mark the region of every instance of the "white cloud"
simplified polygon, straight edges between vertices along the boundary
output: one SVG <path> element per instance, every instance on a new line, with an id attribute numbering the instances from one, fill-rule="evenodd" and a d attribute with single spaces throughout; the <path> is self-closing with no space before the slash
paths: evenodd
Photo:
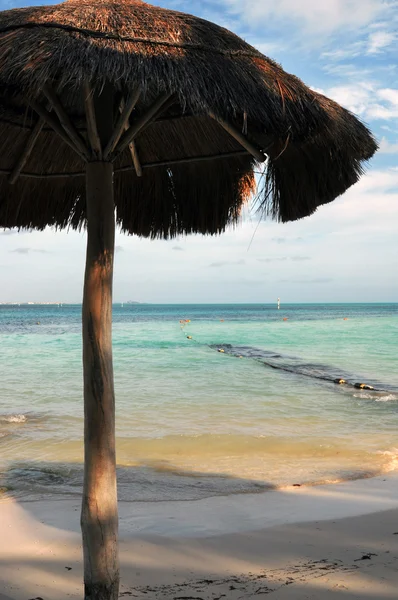
<path id="1" fill-rule="evenodd" d="M 246 261 L 242 259 L 236 261 L 214 262 L 209 265 L 209 267 L 214 268 L 237 266 L 245 265 Z"/>
<path id="2" fill-rule="evenodd" d="M 356 184 L 347 194 L 350 197 L 354 195 L 357 197 L 362 193 L 372 193 L 384 194 L 388 192 L 395 191 L 395 198 L 398 194 L 398 168 L 390 168 L 392 169 L 376 170 L 371 171 Z M 396 210 L 396 214 L 398 217 L 398 205 L 394 208 L 391 203 L 391 209 Z"/>
<path id="3" fill-rule="evenodd" d="M 384 120 L 391 120 L 398 119 L 398 89 L 384 88 L 380 89 L 376 89 L 374 94 L 369 94 L 368 105 L 365 112 L 367 117 L 371 119 Z"/>
<path id="4" fill-rule="evenodd" d="M 359 56 L 363 53 L 364 49 L 364 41 L 356 41 L 344 47 L 335 47 L 331 50 L 326 51 L 321 54 L 321 58 L 333 60 L 337 61 L 349 58 L 355 58 Z"/>
<path id="5" fill-rule="evenodd" d="M 398 130 L 395 128 L 391 127 L 387 125 L 384 125 L 380 126 L 380 129 L 391 132 L 395 134 L 398 134 Z"/>
<path id="6" fill-rule="evenodd" d="M 359 67 L 355 62 L 349 63 L 338 62 L 334 63 L 328 63 L 323 65 L 322 68 L 323 72 L 334 77 L 336 77 L 340 80 L 345 79 L 351 82 L 364 81 L 364 80 L 369 81 L 373 75 L 373 72 L 371 68 L 367 68 Z M 323 54 L 321 58 L 325 55 Z"/>
<path id="7" fill-rule="evenodd" d="M 333 47 L 329 50 L 325 51 L 321 54 L 321 58 L 337 62 L 346 60 L 347 59 L 353 59 L 367 55 L 373 55 L 380 54 L 392 45 L 397 38 L 395 32 L 385 30 L 372 32 L 367 39 L 363 37 L 346 45 L 336 47 L 334 40 Z M 353 74 L 357 75 L 356 70 Z M 336 68 L 340 69 L 340 66 Z"/>
<path id="8" fill-rule="evenodd" d="M 9 252 L 20 254 L 28 254 L 31 252 L 44 254 L 48 254 L 49 253 L 47 250 L 43 249 L 38 249 L 26 247 L 20 247 L 9 251 Z"/>
<path id="9" fill-rule="evenodd" d="M 387 89 L 382 89 L 378 91 L 378 95 L 381 99 L 385 100 L 389 103 L 396 107 L 398 107 L 398 89 L 385 88 Z"/>
<path id="10" fill-rule="evenodd" d="M 386 31 L 377 31 L 369 36 L 368 43 L 367 54 L 375 54 L 379 53 L 395 41 L 396 37 L 395 33 Z"/>
<path id="11" fill-rule="evenodd" d="M 389 120 L 398 118 L 398 107 L 396 108 L 387 106 L 380 104 L 376 103 L 372 104 L 368 107 L 367 114 L 369 118 L 377 120 Z"/>
<path id="12" fill-rule="evenodd" d="M 398 156 L 398 142 L 394 143 L 389 142 L 384 136 L 380 142 L 379 153 L 384 154 L 397 154 Z"/>
<path id="13" fill-rule="evenodd" d="M 357 29 L 369 23 L 388 9 L 388 4 L 382 0 L 303 0 L 299 2 L 295 0 L 262 0 L 258 2 L 251 0 L 223 0 L 229 9 L 238 14 L 244 21 L 258 24 L 262 21 L 266 24 L 266 19 L 272 18 L 280 20 L 294 20 L 299 22 L 307 29 L 311 30 L 314 34 L 322 32 L 332 32 L 345 27 Z"/>
<path id="14" fill-rule="evenodd" d="M 398 119 L 398 89 L 386 88 L 380 88 L 380 84 L 374 81 L 366 80 L 334 86 L 323 90 L 317 90 L 338 102 L 340 104 L 354 113 L 367 120 L 393 120 Z"/>
<path id="15" fill-rule="evenodd" d="M 252 39 L 251 38 L 250 43 L 263 54 L 269 57 L 276 56 L 285 50 L 283 42 L 264 42 L 260 40 Z"/>
<path id="16" fill-rule="evenodd" d="M 322 91 L 327 96 L 333 99 L 346 108 L 358 115 L 365 115 L 369 109 L 371 103 L 375 92 L 375 83 L 368 81 L 363 81 L 361 82 L 334 86 Z"/>

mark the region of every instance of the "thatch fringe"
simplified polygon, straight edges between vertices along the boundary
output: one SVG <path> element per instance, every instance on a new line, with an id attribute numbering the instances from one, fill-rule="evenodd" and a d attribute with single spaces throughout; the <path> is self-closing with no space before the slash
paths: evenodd
<path id="1" fill-rule="evenodd" d="M 147 178 L 136 178 L 126 173 L 115 177 L 116 195 L 122 199 L 124 193 L 118 193 L 121 187 L 129 186 L 133 193 L 128 202 L 117 204 L 117 220 L 122 230 L 130 234 L 139 231 L 143 236 L 169 238 L 184 233 L 218 234 L 223 232 L 226 226 L 236 223 L 240 216 L 242 203 L 252 195 L 255 187 L 255 180 L 252 174 L 253 164 L 251 157 L 243 157 L 209 164 L 204 163 L 176 166 L 157 172 L 155 177 Z M 155 203 L 154 198 L 162 197 L 162 202 Z M 231 198 L 235 198 L 235 202 L 231 204 Z"/>
<path id="2" fill-rule="evenodd" d="M 255 186 L 252 159 L 248 157 L 234 158 L 233 176 L 230 160 L 207 164 L 203 163 L 151 169 L 151 177 L 138 178 L 133 170 L 116 173 L 114 178 L 117 220 L 123 232 L 154 238 L 167 238 L 186 233 L 218 234 L 225 230 L 226 226 L 238 222 L 243 201 L 251 196 Z M 0 198 L 6 189 L 11 191 L 9 202 L 0 205 L 0 223 L 9 228 L 15 227 L 43 229 L 48 225 L 62 229 L 69 227 L 79 229 L 85 226 L 86 217 L 85 200 L 85 178 L 41 180 L 35 187 L 35 195 L 31 193 L 32 185 L 30 180 L 21 178 L 14 187 L 9 187 L 5 177 L 0 177 Z M 235 203 L 231 205 L 231 198 L 235 198 Z"/>
<path id="3" fill-rule="evenodd" d="M 368 129 L 349 112 L 328 99 L 318 94 L 319 102 L 327 104 L 330 111 L 337 113 L 335 119 L 330 118 L 326 131 L 322 131 L 301 143 L 291 143 L 288 136 L 286 140 L 274 145 L 262 182 L 262 186 L 257 198 L 258 206 L 261 213 L 283 222 L 292 221 L 310 215 L 321 205 L 331 202 L 359 180 L 364 171 L 364 161 L 371 158 L 377 147 Z"/>

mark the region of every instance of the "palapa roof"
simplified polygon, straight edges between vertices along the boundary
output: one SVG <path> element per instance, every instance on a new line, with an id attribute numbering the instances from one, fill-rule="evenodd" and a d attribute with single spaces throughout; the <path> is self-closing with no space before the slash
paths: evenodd
<path id="1" fill-rule="evenodd" d="M 0 227 L 43 228 L 47 225 L 81 227 L 85 221 L 85 161 L 61 139 L 46 122 L 40 128 L 35 102 L 51 110 L 43 91 L 50 82 L 82 140 L 88 142 L 83 89 L 87 82 L 99 92 L 105 84 L 115 88 L 115 120 L 121 100 L 137 89 L 142 90 L 130 120 L 138 120 L 162 93 L 173 94 L 172 99 L 134 139 L 143 175 L 137 176 L 129 146 L 115 160 L 114 188 L 118 223 L 124 231 L 145 236 L 168 237 L 183 233 L 218 233 L 239 217 L 241 207 L 255 189 L 256 158 L 225 127 L 225 121 L 256 149 L 255 156 L 264 152 L 268 158 L 259 201 L 264 213 L 284 222 L 310 215 L 320 205 L 330 202 L 358 180 L 364 163 L 378 148 L 368 129 L 349 112 L 331 100 L 312 90 L 231 32 L 197 17 L 149 5 L 139 0 L 70 0 L 62 4 L 9 10 L 0 13 Z M 9 181 L 29 143 L 33 148 L 13 184 Z M 37 134 L 33 144 L 32 131 Z"/>

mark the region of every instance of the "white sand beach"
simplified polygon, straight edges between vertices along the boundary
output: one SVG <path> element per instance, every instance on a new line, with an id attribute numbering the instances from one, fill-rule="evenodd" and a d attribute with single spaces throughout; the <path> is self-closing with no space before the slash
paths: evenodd
<path id="1" fill-rule="evenodd" d="M 149 503 L 120 502 L 121 565 L 122 569 L 121 598 L 145 598 L 149 600 L 217 600 L 224 598 L 233 600 L 260 599 L 268 595 L 276 600 L 333 599 L 349 600 L 354 599 L 379 600 L 397 597 L 398 573 L 398 474 L 394 473 L 375 478 L 325 486 L 288 488 L 272 492 L 211 498 L 197 501 Z M 79 523 L 80 502 L 75 497 L 32 502 L 4 499 L 0 504 L 0 600 L 61 600 L 82 598 L 82 562 Z"/>

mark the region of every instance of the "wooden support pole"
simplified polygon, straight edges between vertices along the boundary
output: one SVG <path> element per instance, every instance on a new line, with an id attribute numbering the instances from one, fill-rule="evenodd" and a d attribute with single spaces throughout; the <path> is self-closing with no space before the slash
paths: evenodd
<path id="1" fill-rule="evenodd" d="M 115 443 L 115 406 L 112 353 L 112 300 L 115 224 L 114 188 L 113 183 L 113 163 L 104 161 L 87 163 L 86 174 L 87 250 L 82 313 L 83 329 L 84 413 L 85 418 L 84 433 L 84 480 L 81 519 L 83 542 L 85 600 L 117 600 L 119 596 L 118 521 Z M 113 129 L 113 91 L 111 85 L 105 85 L 102 92 L 94 97 L 101 147 L 109 138 Z"/>
<path id="2" fill-rule="evenodd" d="M 21 155 L 10 174 L 7 181 L 11 184 L 14 184 L 17 180 L 30 155 L 41 132 L 44 125 L 44 120 L 40 117 L 32 130 L 26 145 Z"/>
<path id="3" fill-rule="evenodd" d="M 94 103 L 93 95 L 93 91 L 88 81 L 83 81 L 83 89 L 85 109 L 86 117 L 88 138 L 94 155 L 97 159 L 102 160 L 102 152 L 101 141 L 98 133 Z"/>
<path id="4" fill-rule="evenodd" d="M 44 106 L 43 106 L 37 101 L 33 99 L 30 99 L 29 102 L 30 105 L 35 111 L 61 138 L 74 152 L 78 154 L 83 161 L 87 160 L 86 154 L 82 154 L 69 137 L 55 117 L 48 112 Z"/>
<path id="5" fill-rule="evenodd" d="M 227 122 L 221 118 L 210 112 L 209 116 L 215 120 L 233 137 L 251 154 L 255 157 L 258 162 L 264 162 L 267 158 L 263 152 L 244 135 L 233 125 Z"/>
<path id="6" fill-rule="evenodd" d="M 91 162 L 87 164 L 86 177 L 87 237 L 87 252 L 83 304 L 83 359 L 84 381 L 85 447 L 85 470 L 81 521 L 83 541 L 85 600 L 117 600 L 119 583 L 118 546 L 118 522 L 115 445 L 115 406 L 112 353 L 112 290 L 115 224 L 113 193 L 113 164 L 105 162 Z"/>
<path id="7" fill-rule="evenodd" d="M 117 122 L 116 126 L 106 147 L 104 153 L 104 158 L 106 159 L 113 152 L 117 145 L 122 135 L 126 128 L 127 123 L 128 124 L 131 113 L 138 101 L 141 94 L 141 91 L 139 87 L 136 87 L 129 95 Z"/>
<path id="8" fill-rule="evenodd" d="M 90 154 L 83 140 L 76 129 L 57 95 L 50 85 L 46 85 L 43 89 L 43 92 L 49 101 L 54 111 L 57 115 L 62 126 L 66 133 L 78 149 L 81 154 L 85 156 L 87 160 L 90 158 Z"/>
<path id="9" fill-rule="evenodd" d="M 119 155 L 130 143 L 139 132 L 143 130 L 146 125 L 157 115 L 172 103 L 174 102 L 174 94 L 169 93 L 165 93 L 156 100 L 143 116 L 141 116 L 122 136 L 115 150 L 115 156 Z"/>

